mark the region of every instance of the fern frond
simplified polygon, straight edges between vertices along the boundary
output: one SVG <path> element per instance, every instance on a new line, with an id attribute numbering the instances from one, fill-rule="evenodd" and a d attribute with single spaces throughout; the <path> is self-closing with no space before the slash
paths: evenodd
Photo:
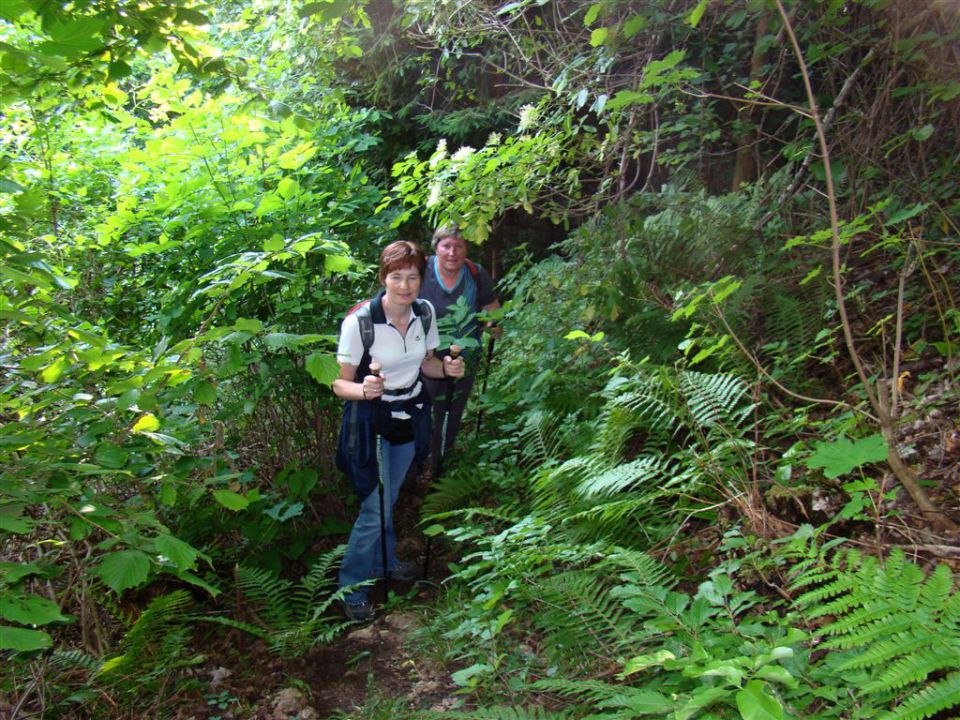
<path id="1" fill-rule="evenodd" d="M 597 474 L 586 477 L 578 484 L 577 491 L 583 498 L 606 497 L 617 494 L 638 484 L 653 484 L 665 475 L 664 461 L 659 457 L 641 456 L 629 462 L 617 465 Z"/>
<path id="2" fill-rule="evenodd" d="M 453 510 L 462 509 L 476 504 L 478 495 L 482 494 L 483 488 L 471 479 L 471 482 L 464 482 L 464 478 L 456 473 L 445 473 L 433 481 L 429 493 L 425 496 L 421 509 L 421 515 L 425 517 Z"/>
<path id="3" fill-rule="evenodd" d="M 932 685 L 917 692 L 891 711 L 880 716 L 880 720 L 924 720 L 933 716 L 942 711 L 960 705 L 960 672 L 954 672 Z"/>
<path id="4" fill-rule="evenodd" d="M 535 622 L 542 630 L 547 640 L 545 644 L 563 660 L 589 652 L 593 654 L 599 649 L 604 655 L 612 655 L 633 640 L 637 616 L 626 609 L 618 599 L 611 595 L 608 579 L 592 568 L 556 574 L 543 580 L 538 587 L 538 593 L 543 604 L 542 608 L 535 618 Z"/>
<path id="5" fill-rule="evenodd" d="M 574 716 L 568 711 L 551 711 L 538 706 L 521 707 L 515 706 L 491 706 L 484 708 L 464 713 L 450 712 L 438 713 L 435 717 L 452 718 L 460 718 L 464 720 L 568 720 Z"/>
<path id="6" fill-rule="evenodd" d="M 923 607 L 934 608 L 945 608 L 950 600 L 953 587 L 953 574 L 948 566 L 941 564 L 928 576 L 927 581 L 923 584 L 918 601 Z M 953 594 L 954 601 L 960 598 L 960 594 Z M 960 613 L 956 616 L 960 619 Z"/>
<path id="7" fill-rule="evenodd" d="M 812 619 L 828 614 L 845 610 L 851 606 L 860 603 L 857 598 L 849 594 L 856 580 L 851 576 L 841 574 L 836 571 L 829 571 L 821 576 L 832 581 L 827 584 L 803 594 L 796 599 L 795 604 L 801 608 L 811 608 L 805 614 Z M 829 598 L 838 598 L 838 605 L 825 611 L 821 601 Z M 809 578 L 809 585 L 817 582 L 818 578 Z M 791 586 L 794 590 L 798 588 L 799 584 L 795 583 Z"/>
<path id="8" fill-rule="evenodd" d="M 922 682 L 930 675 L 944 670 L 953 670 L 960 666 L 960 643 L 951 644 L 943 643 L 936 647 L 918 650 L 894 662 L 874 680 L 863 686 L 863 691 L 867 694 L 905 687 L 910 684 Z"/>
<path id="9" fill-rule="evenodd" d="M 557 466 L 548 466 L 533 476 L 531 483 L 531 489 L 533 496 L 533 507 L 538 511 L 550 516 L 567 513 L 578 500 L 574 495 L 575 487 L 586 477 L 601 472 L 609 466 L 609 462 L 604 459 L 588 455 L 575 457 Z"/>
<path id="10" fill-rule="evenodd" d="M 255 613 L 269 626 L 275 628 L 288 628 L 293 619 L 291 611 L 290 595 L 292 583 L 288 580 L 276 577 L 270 572 L 264 569 L 235 566 L 235 581 L 238 589 L 245 599 L 250 602 Z"/>
<path id="11" fill-rule="evenodd" d="M 835 618 L 820 630 L 830 638 L 820 646 L 826 649 L 840 648 L 859 652 L 837 666 L 841 670 L 867 670 L 876 673 L 858 684 L 859 693 L 894 698 L 935 678 L 935 684 L 915 692 L 888 717 L 923 718 L 960 703 L 960 688 L 944 685 L 943 675 L 957 679 L 960 668 L 960 594 L 953 590 L 952 574 L 944 566 L 927 575 L 901 551 L 893 552 L 885 562 L 850 550 L 830 558 L 830 571 L 818 577 L 828 580 L 823 587 L 816 587 L 816 573 L 809 574 L 801 580 L 813 588 L 796 601 L 808 619 L 829 616 Z"/>
<path id="12" fill-rule="evenodd" d="M 722 423 L 736 427 L 744 420 L 744 408 L 739 407 L 742 399 L 749 390 L 748 386 L 736 376 L 723 374 L 710 374 L 692 371 L 685 371 L 680 374 L 680 386 L 693 424 L 700 428 L 708 429 Z"/>
<path id="13" fill-rule="evenodd" d="M 889 639 L 875 643 L 857 655 L 842 663 L 838 666 L 839 670 L 863 669 L 885 665 L 901 655 L 913 653 L 929 645 L 929 638 L 922 636 L 916 636 L 908 632 L 896 634 Z"/>
<path id="14" fill-rule="evenodd" d="M 661 562 L 644 553 L 622 547 L 618 549 L 607 558 L 607 562 L 621 572 L 621 579 L 627 581 L 633 586 L 671 590 L 677 585 L 678 581 L 669 568 Z"/>
<path id="15" fill-rule="evenodd" d="M 256 637 L 266 638 L 271 634 L 269 630 L 259 626 L 233 619 L 228 617 L 220 616 L 194 615 L 196 616 L 191 616 L 191 620 L 219 625 L 235 629 L 241 630 Z"/>
<path id="16" fill-rule="evenodd" d="M 546 678 L 532 683 L 530 687 L 534 690 L 554 693 L 566 697 L 576 696 L 584 699 L 595 705 L 616 695 L 619 690 L 620 685 L 613 685 L 597 680 L 580 680 L 569 678 Z"/>
<path id="17" fill-rule="evenodd" d="M 856 611 L 837 623 L 832 623 L 824 628 L 824 632 L 838 635 L 822 644 L 826 648 L 839 648 L 843 649 L 866 646 L 873 642 L 910 629 L 915 625 L 915 619 L 894 613 L 888 608 Z"/>
<path id="18" fill-rule="evenodd" d="M 91 674 L 95 672 L 100 666 L 100 661 L 82 650 L 76 649 L 69 650 L 54 650 L 51 652 L 48 666 L 51 671 L 66 672 L 77 669 L 85 671 Z"/>
<path id="19" fill-rule="evenodd" d="M 561 441 L 561 434 L 557 432 L 561 419 L 559 415 L 543 411 L 537 410 L 529 413 L 519 436 L 519 446 L 522 458 L 533 466 L 539 466 L 558 458 Z"/>
<path id="20" fill-rule="evenodd" d="M 334 570 L 341 559 L 346 549 L 346 545 L 341 545 L 321 555 L 311 566 L 307 573 L 292 591 L 292 601 L 295 607 L 295 614 L 301 618 L 309 615 L 318 604 L 323 604 L 320 598 L 331 593 L 336 589 L 337 581 Z"/>
<path id="21" fill-rule="evenodd" d="M 194 601 L 190 593 L 184 590 L 178 590 L 169 594 L 155 598 L 123 637 L 121 645 L 126 654 L 136 656 L 147 653 L 174 628 L 184 623 L 190 610 L 194 606 Z"/>

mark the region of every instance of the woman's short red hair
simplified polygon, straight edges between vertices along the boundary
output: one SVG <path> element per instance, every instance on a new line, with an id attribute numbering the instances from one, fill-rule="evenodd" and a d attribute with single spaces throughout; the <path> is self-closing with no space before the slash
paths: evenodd
<path id="1" fill-rule="evenodd" d="M 426 256 L 418 244 L 408 241 L 395 241 L 384 248 L 380 256 L 379 277 L 381 283 L 385 282 L 386 277 L 389 273 L 411 267 L 416 268 L 423 279 L 426 267 Z"/>

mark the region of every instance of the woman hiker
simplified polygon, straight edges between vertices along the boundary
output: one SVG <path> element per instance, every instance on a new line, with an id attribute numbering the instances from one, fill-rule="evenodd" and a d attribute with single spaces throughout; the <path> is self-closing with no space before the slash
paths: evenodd
<path id="1" fill-rule="evenodd" d="M 444 317 L 461 296 L 465 296 L 468 307 L 475 313 L 482 311 L 490 312 L 502 307 L 494 291 L 493 281 L 487 271 L 469 260 L 467 243 L 456 225 L 447 225 L 437 229 L 431 239 L 435 254 L 427 260 L 426 274 L 420 292 L 420 297 L 430 301 L 436 309 L 438 318 Z M 426 389 L 434 406 L 433 452 L 437 453 L 442 448 L 446 454 L 451 451 L 461 424 L 461 419 L 476 378 L 476 372 L 469 372 L 456 384 L 451 403 L 447 403 L 444 397 L 447 382 L 425 378 Z M 475 319 L 464 333 L 479 340 L 483 329 Z M 468 349 L 465 353 L 473 369 L 479 368 L 479 350 L 472 352 Z M 448 411 L 446 438 L 442 438 L 443 417 Z M 499 337 L 499 328 L 488 322 L 494 337 Z"/>
<path id="2" fill-rule="evenodd" d="M 337 355 L 341 373 L 333 384 L 333 393 L 347 401 L 337 454 L 337 464 L 347 473 L 361 500 L 360 513 L 353 526 L 339 576 L 340 588 L 379 577 L 410 581 L 418 576 L 418 568 L 414 562 L 400 562 L 395 555 L 396 540 L 393 525 L 393 507 L 414 456 L 422 463 L 430 450 L 430 406 L 420 378 L 463 378 L 465 368 L 463 358 L 436 358 L 433 351 L 440 343 L 431 303 L 417 299 L 427 262 L 421 247 L 411 242 L 397 241 L 385 247 L 380 256 L 379 277 L 383 289 L 375 298 L 350 312 L 342 323 Z M 345 612 L 349 618 L 362 621 L 372 618 L 372 607 L 368 599 L 368 587 L 357 588 L 345 595 Z"/>

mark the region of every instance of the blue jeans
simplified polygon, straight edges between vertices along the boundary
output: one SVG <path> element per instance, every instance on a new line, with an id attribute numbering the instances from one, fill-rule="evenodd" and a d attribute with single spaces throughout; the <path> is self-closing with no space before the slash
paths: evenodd
<path id="1" fill-rule="evenodd" d="M 381 557 L 381 534 L 379 489 L 375 489 L 361 503 L 359 515 L 354 524 L 349 538 L 348 545 L 339 574 L 340 587 L 383 576 L 383 563 Z M 395 555 L 396 539 L 393 524 L 393 508 L 408 470 L 414 457 L 414 442 L 392 445 L 381 438 L 384 490 L 384 521 L 386 533 L 387 568 L 391 570 L 398 564 Z M 362 587 L 348 594 L 345 599 L 349 602 L 366 601 L 369 587 Z"/>

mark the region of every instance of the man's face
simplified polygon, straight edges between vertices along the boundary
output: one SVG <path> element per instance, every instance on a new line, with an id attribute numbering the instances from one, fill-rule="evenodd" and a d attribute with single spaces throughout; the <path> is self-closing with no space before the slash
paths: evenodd
<path id="1" fill-rule="evenodd" d="M 465 262 L 467 255 L 467 250 L 466 241 L 459 237 L 454 236 L 444 238 L 439 241 L 436 247 L 436 254 L 438 259 L 438 263 L 442 271 L 448 274 L 452 274 L 459 273 Z"/>

